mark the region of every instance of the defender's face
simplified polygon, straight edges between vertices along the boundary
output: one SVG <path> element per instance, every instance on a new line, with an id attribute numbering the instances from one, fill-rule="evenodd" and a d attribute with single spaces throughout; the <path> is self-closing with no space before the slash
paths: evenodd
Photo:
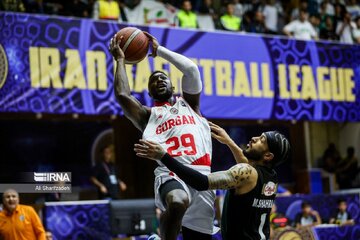
<path id="1" fill-rule="evenodd" d="M 266 139 L 266 137 L 263 133 L 262 135 L 255 137 L 251 138 L 250 142 L 247 144 L 247 148 L 244 150 L 244 154 L 249 160 L 258 161 L 262 159 L 264 154 L 268 151 L 268 147 Z"/>
<path id="2" fill-rule="evenodd" d="M 166 101 L 171 97 L 173 93 L 173 89 L 172 84 L 170 80 L 165 74 L 161 73 L 155 73 L 149 80 L 148 88 L 151 96 L 154 100 L 161 101 Z"/>
<path id="3" fill-rule="evenodd" d="M 8 191 L 4 193 L 3 198 L 3 204 L 5 209 L 10 212 L 13 212 L 16 208 L 19 203 L 19 197 L 17 192 L 13 191 Z"/>

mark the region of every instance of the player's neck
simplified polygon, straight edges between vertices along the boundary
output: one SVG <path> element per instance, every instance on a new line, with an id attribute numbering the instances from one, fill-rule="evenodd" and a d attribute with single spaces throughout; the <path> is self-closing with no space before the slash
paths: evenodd
<path id="1" fill-rule="evenodd" d="M 166 101 L 159 101 L 155 100 L 154 103 L 155 106 L 160 106 L 167 105 L 171 106 L 175 103 L 174 102 L 173 98 L 171 98 Z"/>

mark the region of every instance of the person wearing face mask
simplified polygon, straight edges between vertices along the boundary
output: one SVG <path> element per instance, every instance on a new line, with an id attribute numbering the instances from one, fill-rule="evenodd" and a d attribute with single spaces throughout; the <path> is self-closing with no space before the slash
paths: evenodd
<path id="1" fill-rule="evenodd" d="M 7 189 L 3 194 L 3 208 L 0 214 L 0 239 L 13 240 L 45 240 L 46 238 L 45 231 L 41 221 L 34 209 L 30 206 L 19 204 L 19 195 L 17 191 L 13 189 Z"/>

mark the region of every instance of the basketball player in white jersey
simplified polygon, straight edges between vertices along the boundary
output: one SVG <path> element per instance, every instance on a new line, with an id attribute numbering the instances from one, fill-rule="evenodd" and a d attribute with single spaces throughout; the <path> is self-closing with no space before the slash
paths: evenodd
<path id="1" fill-rule="evenodd" d="M 190 59 L 162 47 L 152 35 L 147 34 L 153 45 L 152 57 L 159 56 L 173 64 L 183 73 L 182 82 L 182 96 L 174 100 L 172 83 L 164 72 L 156 71 L 150 75 L 148 85 L 149 95 L 153 98 L 155 106 L 151 108 L 142 105 L 131 93 L 125 69 L 125 56 L 119 46 L 120 42 L 114 37 L 111 41 L 110 50 L 116 62 L 116 67 L 114 87 L 116 97 L 122 108 L 126 117 L 143 133 L 143 139 L 159 143 L 167 152 L 171 156 L 183 164 L 190 166 L 206 175 L 210 174 L 210 169 L 212 149 L 210 128 L 206 119 L 201 117 L 199 108 L 202 85 L 198 68 Z M 155 201 L 158 207 L 164 211 L 160 219 L 160 229 L 161 239 L 166 240 L 176 239 L 181 226 L 184 240 L 193 239 L 209 240 L 214 232 L 213 225 L 214 213 L 213 206 L 215 195 L 213 191 L 199 192 L 185 184 L 181 179 L 171 172 L 159 161 L 159 165 L 155 171 Z"/>

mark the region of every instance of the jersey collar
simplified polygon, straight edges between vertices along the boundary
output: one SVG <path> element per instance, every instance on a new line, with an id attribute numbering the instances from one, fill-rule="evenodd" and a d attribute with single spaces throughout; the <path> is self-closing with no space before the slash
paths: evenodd
<path id="1" fill-rule="evenodd" d="M 156 105 L 157 107 L 166 105 L 171 106 L 171 104 L 170 103 L 166 101 L 167 102 L 161 102 L 155 101 L 154 103 L 155 107 Z"/>

